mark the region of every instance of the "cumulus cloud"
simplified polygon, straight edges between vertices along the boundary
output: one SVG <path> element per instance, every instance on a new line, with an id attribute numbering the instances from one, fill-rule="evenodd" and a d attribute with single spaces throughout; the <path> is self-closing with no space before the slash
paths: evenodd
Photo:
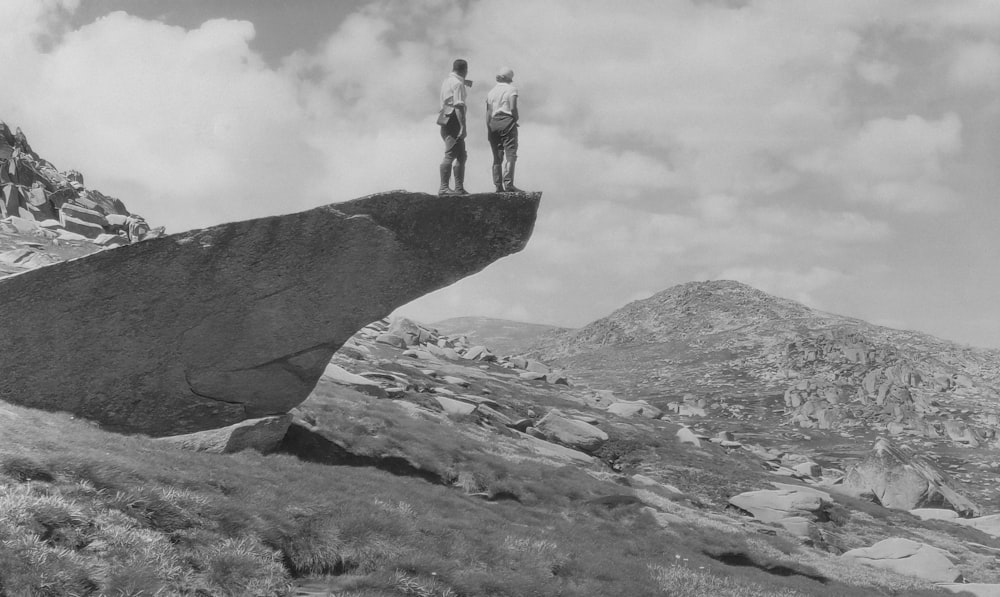
<path id="1" fill-rule="evenodd" d="M 0 97 L 0 117 L 25 129 L 35 148 L 61 168 L 84 171 L 89 185 L 121 197 L 129 207 L 173 231 L 268 214 L 285 213 L 392 188 L 433 191 L 441 147 L 433 121 L 438 86 L 455 56 L 470 58 L 472 78 L 469 189 L 482 192 L 492 188 L 481 110 L 497 66 L 511 65 L 523 94 L 519 186 L 546 191 L 534 238 L 526 250 L 433 297 L 435 304 L 466 313 L 487 311 L 581 324 L 635 296 L 698 277 L 739 274 L 771 291 L 816 299 L 834 285 L 852 283 L 836 274 L 860 258 L 880 260 L 879 243 L 910 241 L 898 212 L 915 218 L 954 209 L 974 187 L 962 175 L 974 150 L 986 164 L 997 149 L 980 131 L 995 130 L 996 116 L 977 111 L 985 89 L 997 82 L 1000 11 L 992 0 L 815 0 L 753 0 L 738 7 L 697 1 L 608 3 L 595 0 L 428 2 L 379 1 L 361 5 L 316 46 L 267 61 L 252 48 L 260 24 L 219 18 L 186 28 L 116 12 L 70 30 L 64 15 L 78 6 L 76 1 L 0 0 L 0 51 L 0 78 L 11 91 Z"/>
<path id="2" fill-rule="evenodd" d="M 821 267 L 814 267 L 804 270 L 782 270 L 765 267 L 738 267 L 725 269 L 718 273 L 715 279 L 730 279 L 739 281 L 774 295 L 795 300 L 816 308 L 820 308 L 814 293 L 836 283 L 845 281 L 848 277 L 844 273 Z"/>
<path id="3" fill-rule="evenodd" d="M 952 83 L 965 87 L 989 89 L 996 89 L 1000 84 L 1000 45 L 987 41 L 977 43 L 967 44 L 957 49 L 955 56 L 949 68 L 949 78 Z"/>

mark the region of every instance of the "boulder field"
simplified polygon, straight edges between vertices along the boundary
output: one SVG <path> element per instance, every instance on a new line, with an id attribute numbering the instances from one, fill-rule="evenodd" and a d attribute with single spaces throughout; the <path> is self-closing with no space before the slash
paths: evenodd
<path id="1" fill-rule="evenodd" d="M 498 259 L 523 249 L 532 233 L 541 194 L 478 194 L 451 198 L 396 190 L 294 214 L 239 222 L 162 237 L 0 279 L 0 302 L 8 313 L 0 319 L 0 359 L 4 364 L 0 400 L 42 409 L 65 411 L 99 422 L 108 429 L 164 436 L 227 426 L 248 419 L 284 413 L 305 400 L 325 370 L 334 352 L 360 328 L 387 315 L 399 306 L 478 271 Z"/>

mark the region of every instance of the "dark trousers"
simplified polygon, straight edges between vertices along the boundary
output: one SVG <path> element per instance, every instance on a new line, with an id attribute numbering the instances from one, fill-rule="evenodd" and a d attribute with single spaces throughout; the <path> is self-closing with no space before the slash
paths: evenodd
<path id="1" fill-rule="evenodd" d="M 440 127 L 441 136 L 445 145 L 444 161 L 450 165 L 455 159 L 461 164 L 466 163 L 467 155 L 465 139 L 459 139 L 460 125 L 457 113 L 453 111 L 447 124 Z"/>
<path id="2" fill-rule="evenodd" d="M 488 139 L 493 159 L 493 182 L 498 190 L 507 187 L 513 187 L 513 183 L 518 144 L 518 127 L 512 116 L 504 112 L 491 117 L 488 129 Z M 506 165 L 502 164 L 506 156 Z"/>

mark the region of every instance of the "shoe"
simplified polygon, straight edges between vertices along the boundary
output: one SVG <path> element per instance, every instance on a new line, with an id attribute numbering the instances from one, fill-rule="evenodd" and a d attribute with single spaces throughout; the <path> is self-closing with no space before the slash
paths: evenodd
<path id="1" fill-rule="evenodd" d="M 502 185 L 497 185 L 495 189 L 495 193 L 503 193 L 504 191 L 504 189 Z"/>
<path id="2" fill-rule="evenodd" d="M 513 185 L 508 185 L 504 191 L 506 193 L 524 193 L 526 192 L 518 188 Z"/>
<path id="3" fill-rule="evenodd" d="M 454 166 L 455 190 L 453 194 L 458 195 L 465 195 L 469 194 L 464 188 L 464 184 L 465 164 L 461 162 L 457 162 Z"/>

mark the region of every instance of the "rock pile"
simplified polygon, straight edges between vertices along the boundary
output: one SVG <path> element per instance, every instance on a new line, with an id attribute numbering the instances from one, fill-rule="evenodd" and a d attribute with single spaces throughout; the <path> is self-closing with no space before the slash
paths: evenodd
<path id="1" fill-rule="evenodd" d="M 438 331 L 408 319 L 399 317 L 391 320 L 384 320 L 370 324 L 360 332 L 362 337 L 374 338 L 376 342 L 405 350 L 404 355 L 419 358 L 442 358 L 452 360 L 468 360 L 495 363 L 504 368 L 517 370 L 521 379 L 531 381 L 541 381 L 553 384 L 569 385 L 568 379 L 562 371 L 555 370 L 540 361 L 520 356 L 498 356 L 489 348 L 479 345 L 471 345 L 466 335 L 442 335 Z"/>
<path id="2" fill-rule="evenodd" d="M 24 134 L 19 127 L 14 134 L 5 123 L 0 120 L 0 224 L 0 230 L 71 240 L 90 240 L 102 246 L 115 246 L 139 241 L 162 234 L 163 228 L 152 230 L 142 217 L 131 213 L 120 200 L 85 187 L 83 175 L 73 170 L 61 172 L 31 149 Z"/>
<path id="3" fill-rule="evenodd" d="M 978 398 L 995 402 L 992 388 L 978 384 L 968 375 L 955 370 L 953 365 L 930 356 L 917 359 L 896 347 L 878 344 L 858 332 L 834 330 L 796 339 L 786 346 L 780 367 L 784 375 L 795 379 L 784 392 L 784 404 L 789 422 L 802 428 L 837 429 L 841 430 L 863 427 L 895 435 L 904 434 L 928 438 L 946 438 L 959 445 L 976 447 L 996 436 L 998 418 L 995 414 L 971 411 L 964 415 L 940 405 L 956 398 Z"/>

